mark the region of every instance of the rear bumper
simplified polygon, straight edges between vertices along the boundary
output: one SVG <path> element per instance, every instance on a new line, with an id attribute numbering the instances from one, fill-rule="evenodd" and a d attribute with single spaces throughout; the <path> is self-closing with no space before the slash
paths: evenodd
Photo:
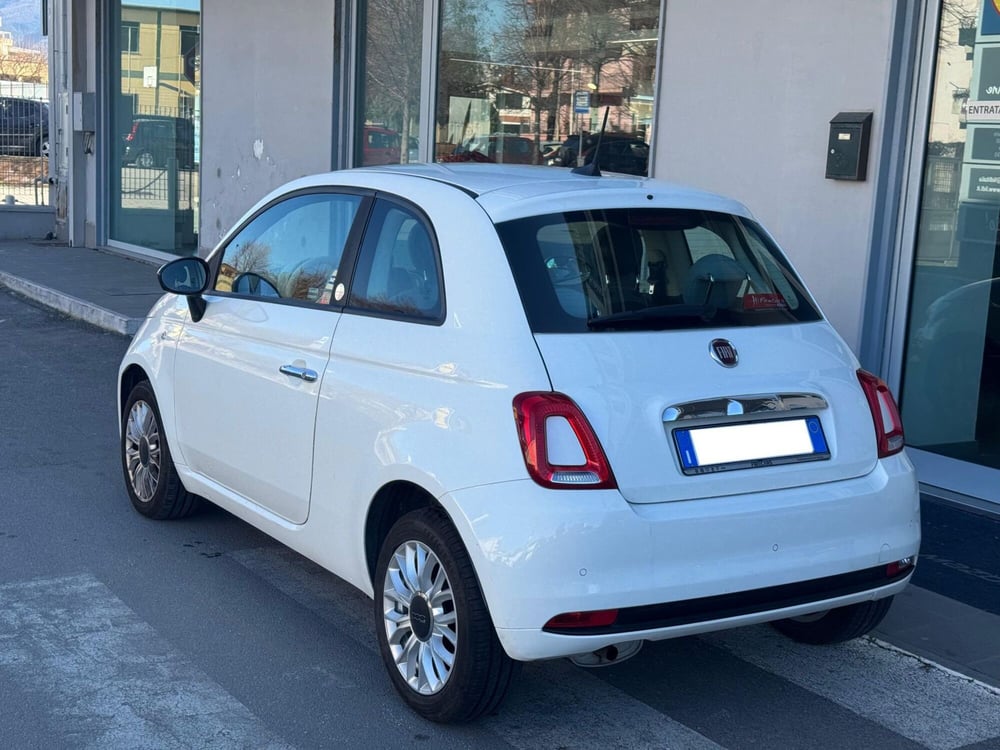
<path id="1" fill-rule="evenodd" d="M 461 534 L 474 563 L 501 642 L 512 657 L 527 660 L 569 655 L 636 638 L 657 640 L 799 615 L 894 594 L 905 586 L 907 578 L 855 581 L 859 573 L 917 554 L 920 537 L 919 496 L 913 469 L 904 453 L 879 462 L 872 474 L 851 480 L 786 490 L 632 506 L 616 491 L 546 490 L 527 480 L 462 490 L 441 498 Z M 627 610 L 620 623 L 604 632 L 569 634 L 542 631 L 546 622 L 559 613 L 605 609 Z M 829 578 L 832 585 L 802 586 Z"/>

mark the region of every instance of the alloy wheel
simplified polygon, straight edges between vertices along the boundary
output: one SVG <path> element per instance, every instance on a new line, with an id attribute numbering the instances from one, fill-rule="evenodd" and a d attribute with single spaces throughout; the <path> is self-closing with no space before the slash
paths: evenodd
<path id="1" fill-rule="evenodd" d="M 383 619 L 389 647 L 397 669 L 410 688 L 422 695 L 432 695 L 443 689 L 453 671 L 458 639 L 458 622 L 453 590 L 443 565 L 435 553 L 426 545 L 418 541 L 407 541 L 397 547 L 387 568 L 383 584 Z"/>
<path id="2" fill-rule="evenodd" d="M 158 487 L 161 467 L 160 434 L 156 416 L 150 404 L 140 400 L 133 404 L 126 423 L 124 445 L 127 471 L 133 492 L 141 502 L 147 503 L 152 500 Z"/>

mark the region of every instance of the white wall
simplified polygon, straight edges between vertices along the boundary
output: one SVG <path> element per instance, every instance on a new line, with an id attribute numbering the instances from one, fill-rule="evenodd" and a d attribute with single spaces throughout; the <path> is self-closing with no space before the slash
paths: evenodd
<path id="1" fill-rule="evenodd" d="M 784 248 L 832 323 L 856 351 L 859 339 L 891 38 L 893 3 L 868 0 L 841 0 L 835 3 L 795 0 L 743 0 L 739 2 L 707 3 L 702 0 L 667 0 L 662 73 L 658 91 L 660 119 L 656 134 L 655 176 L 727 194 L 745 202 Z M 849 182 L 824 179 L 829 122 L 839 111 L 874 111 L 867 182 Z"/>
<path id="2" fill-rule="evenodd" d="M 299 176 L 331 169 L 334 56 L 334 0 L 246 0 L 238 4 L 207 1 L 202 2 L 202 86 L 200 246 L 203 252 L 214 246 L 230 225 L 269 190 Z"/>

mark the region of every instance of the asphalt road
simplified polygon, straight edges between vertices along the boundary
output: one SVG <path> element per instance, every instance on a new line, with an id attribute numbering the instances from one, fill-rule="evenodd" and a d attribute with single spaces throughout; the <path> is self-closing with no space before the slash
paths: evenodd
<path id="1" fill-rule="evenodd" d="M 827 748 L 1000 748 L 1000 693 L 870 639 L 831 648 L 810 648 L 788 642 L 765 626 L 647 645 L 638 658 L 611 669 L 585 671 L 563 660 L 527 665 L 499 713 L 467 727 L 441 727 L 418 719 L 395 696 L 376 652 L 370 602 L 345 584 L 221 510 L 210 507 L 183 522 L 152 522 L 133 512 L 124 491 L 117 455 L 115 373 L 127 341 L 52 314 L 0 290 L 0 748 L 479 748 Z M 943 536 L 935 569 L 929 565 L 926 584 L 948 588 L 950 575 L 960 576 L 971 600 L 978 596 L 975 577 L 947 562 L 989 572 L 990 555 L 955 561 Z M 928 521 L 959 537 L 975 533 L 935 510 Z"/>

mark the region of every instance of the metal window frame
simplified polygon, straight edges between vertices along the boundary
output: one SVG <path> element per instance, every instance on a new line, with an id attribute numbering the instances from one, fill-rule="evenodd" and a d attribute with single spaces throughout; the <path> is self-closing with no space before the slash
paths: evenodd
<path id="1" fill-rule="evenodd" d="M 898 394 L 901 383 L 910 288 L 930 112 L 936 53 L 936 46 L 941 0 L 924 0 L 920 3 L 897 0 L 889 69 L 887 77 L 881 151 L 876 188 L 860 336 L 859 357 L 863 366 L 881 375 Z"/>

